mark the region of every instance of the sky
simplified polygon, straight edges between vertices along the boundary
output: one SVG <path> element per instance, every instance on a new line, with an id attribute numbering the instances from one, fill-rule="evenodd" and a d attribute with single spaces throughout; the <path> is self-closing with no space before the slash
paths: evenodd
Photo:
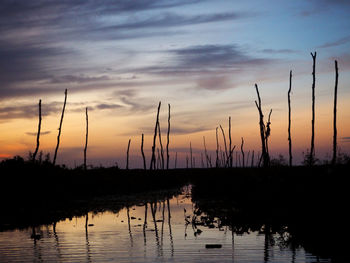
<path id="1" fill-rule="evenodd" d="M 339 70 L 338 101 L 338 142 L 341 153 L 350 153 L 350 108 L 348 104 L 350 97 L 350 22 L 348 18 L 350 2 L 346 0 L 297 0 L 293 1 L 261 0 L 242 1 L 206 0 L 145 0 L 55 1 L 33 0 L 29 1 L 1 0 L 0 8 L 0 159 L 19 155 L 26 156 L 35 149 L 38 120 L 38 100 L 42 100 L 42 130 L 39 150 L 53 155 L 64 98 L 64 90 L 69 89 L 57 162 L 73 166 L 81 165 L 85 140 L 85 106 L 89 112 L 88 164 L 108 166 L 114 165 L 125 166 L 128 140 L 131 139 L 130 168 L 142 167 L 140 147 L 141 133 L 145 134 L 145 151 L 148 164 L 150 160 L 152 139 L 158 102 L 162 102 L 160 117 L 163 145 L 166 143 L 168 104 L 171 106 L 170 167 L 174 167 L 174 156 L 178 154 L 178 167 L 184 166 L 190 143 L 199 168 L 204 135 L 207 147 L 213 159 L 216 146 L 215 130 L 220 124 L 228 134 L 228 117 L 232 118 L 232 141 L 238 150 L 244 137 L 244 151 L 260 151 L 259 116 L 254 102 L 257 98 L 254 83 L 259 87 L 265 119 L 272 108 L 271 122 L 270 153 L 274 158 L 281 154 L 288 158 L 288 114 L 287 93 L 289 86 L 289 70 L 293 71 L 292 96 L 292 138 L 294 159 L 297 164 L 310 147 L 311 119 L 312 52 L 317 52 L 316 71 L 316 107 L 315 152 L 318 159 L 331 159 L 333 130 L 334 60 L 338 60 Z M 223 150 L 223 140 L 220 133 L 219 140 Z"/>

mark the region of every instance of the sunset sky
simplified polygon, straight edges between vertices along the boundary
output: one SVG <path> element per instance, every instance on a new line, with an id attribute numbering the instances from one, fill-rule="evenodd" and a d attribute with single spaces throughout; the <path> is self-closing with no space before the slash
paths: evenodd
<path id="1" fill-rule="evenodd" d="M 172 112 L 170 150 L 172 168 L 175 152 L 178 152 L 179 166 L 183 166 L 191 142 L 198 167 L 204 136 L 214 159 L 215 143 L 215 129 L 220 123 L 228 134 L 228 117 L 232 116 L 232 140 L 238 149 L 243 136 L 245 151 L 260 151 L 258 112 L 254 103 L 257 97 L 253 84 L 258 83 L 265 117 L 272 108 L 270 147 L 271 156 L 284 155 L 287 160 L 288 148 L 287 134 L 288 116 L 287 94 L 289 82 L 289 71 L 293 69 L 292 104 L 292 134 L 295 163 L 300 162 L 303 153 L 310 147 L 311 119 L 312 52 L 317 51 L 316 78 L 316 127 L 315 152 L 319 159 L 331 159 L 333 128 L 334 59 L 339 61 L 338 109 L 338 141 L 341 152 L 350 153 L 350 0 L 296 0 L 292 1 L 262 0 L 243 1 L 153 0 L 48 1 L 40 0 L 23 1 L 1 0 L 0 8 L 0 159 L 18 155 L 26 156 L 35 149 L 38 120 L 38 100 L 42 100 L 43 117 L 40 150 L 53 155 L 64 97 L 64 89 L 68 88 L 68 97 L 57 161 L 72 166 L 82 164 L 85 135 L 85 107 L 89 107 L 89 131 L 88 164 L 109 166 L 117 163 L 124 168 L 127 143 L 131 137 L 131 168 L 141 167 L 140 141 L 144 132 L 146 157 L 149 164 L 152 139 L 158 102 L 162 102 L 161 114 L 162 140 L 166 143 L 167 107 L 170 102 Z"/>

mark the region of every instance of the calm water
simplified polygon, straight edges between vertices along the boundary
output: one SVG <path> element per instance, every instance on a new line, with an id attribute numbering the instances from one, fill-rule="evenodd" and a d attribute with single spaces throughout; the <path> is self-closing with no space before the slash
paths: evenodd
<path id="1" fill-rule="evenodd" d="M 320 259 L 301 248 L 292 249 L 279 243 L 280 236 L 276 235 L 266 236 L 257 232 L 241 235 L 233 234 L 228 227 L 220 226 L 220 220 L 214 220 L 210 227 L 192 223 L 194 218 L 194 206 L 188 193 L 184 193 L 170 199 L 155 203 L 149 203 L 122 209 L 118 213 L 106 212 L 94 214 L 90 213 L 85 216 L 58 222 L 54 225 L 12 231 L 0 232 L 0 262 L 139 262 L 276 262 L 330 262 L 330 260 Z M 222 246 L 219 248 L 206 248 L 206 244 L 215 244 Z"/>

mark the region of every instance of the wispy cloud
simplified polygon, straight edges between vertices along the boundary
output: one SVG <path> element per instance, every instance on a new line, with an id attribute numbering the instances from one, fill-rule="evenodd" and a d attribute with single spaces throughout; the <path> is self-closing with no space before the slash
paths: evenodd
<path id="1" fill-rule="evenodd" d="M 318 46 L 318 48 L 326 48 L 333 47 L 349 43 L 350 41 L 350 36 L 345 36 L 347 37 L 344 37 L 334 41 L 328 42 L 322 45 Z"/>
<path id="2" fill-rule="evenodd" d="M 26 132 L 27 135 L 32 136 L 37 136 L 37 132 Z M 40 132 L 41 137 L 42 135 L 46 135 L 51 133 L 51 131 L 44 131 Z"/>

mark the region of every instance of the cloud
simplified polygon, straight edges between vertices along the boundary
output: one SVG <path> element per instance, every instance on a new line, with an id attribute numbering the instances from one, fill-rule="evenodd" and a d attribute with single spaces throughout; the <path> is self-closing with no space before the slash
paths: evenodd
<path id="1" fill-rule="evenodd" d="M 233 85 L 230 81 L 228 76 L 224 75 L 223 76 L 219 76 L 213 75 L 215 76 L 209 76 L 201 78 L 197 81 L 197 87 L 198 89 L 217 90 L 221 90 L 228 89 L 233 87 Z"/>
<path id="2" fill-rule="evenodd" d="M 349 43 L 350 41 L 350 36 L 345 36 L 347 37 L 344 37 L 334 41 L 328 42 L 322 45 L 317 47 L 318 48 L 326 48 L 333 47 Z"/>
<path id="3" fill-rule="evenodd" d="M 103 104 L 99 104 L 94 107 L 94 108 L 99 110 L 112 109 L 116 109 L 124 107 L 118 104 L 111 104 L 101 103 Z"/>
<path id="4" fill-rule="evenodd" d="M 263 53 L 272 54 L 291 54 L 298 53 L 298 51 L 290 49 L 263 49 L 262 51 Z"/>
<path id="5" fill-rule="evenodd" d="M 110 79 L 109 77 L 104 75 L 105 76 L 93 77 L 81 75 L 82 76 L 67 75 L 63 75 L 65 76 L 52 77 L 50 81 L 52 83 L 81 83 L 94 82 L 105 81 Z"/>
<path id="6" fill-rule="evenodd" d="M 37 136 L 37 132 L 26 132 L 27 135 L 32 136 Z M 52 132 L 50 131 L 43 131 L 45 132 L 40 132 L 40 136 L 49 134 Z"/>

